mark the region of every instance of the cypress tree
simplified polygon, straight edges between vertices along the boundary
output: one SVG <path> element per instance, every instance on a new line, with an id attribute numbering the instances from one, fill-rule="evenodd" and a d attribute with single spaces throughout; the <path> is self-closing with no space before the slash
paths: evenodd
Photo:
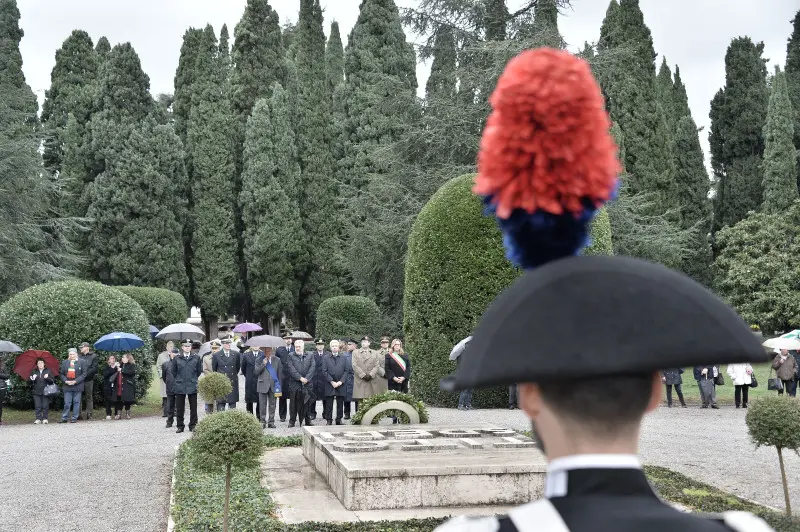
<path id="1" fill-rule="evenodd" d="M 772 82 L 767 117 L 763 132 L 765 143 L 764 156 L 762 164 L 764 198 L 763 207 L 764 212 L 774 214 L 785 212 L 798 198 L 796 151 L 793 142 L 794 134 L 793 111 L 788 91 L 785 74 L 777 67 Z"/>
<path id="2" fill-rule="evenodd" d="M 716 190 L 714 214 L 714 230 L 736 223 L 744 218 L 749 211 L 758 209 L 763 201 L 762 178 L 760 167 L 764 149 L 763 128 L 766 119 L 769 95 L 766 83 L 766 66 L 762 55 L 764 47 L 763 43 L 756 44 L 748 37 L 740 37 L 733 40 L 726 53 L 726 83 L 724 88 L 717 93 L 711 103 L 711 127 L 709 135 L 712 168 L 714 172 Z"/>
<path id="3" fill-rule="evenodd" d="M 787 42 L 787 53 L 785 69 L 786 79 L 790 99 L 794 114 L 794 144 L 796 149 L 800 152 L 800 12 L 799 10 L 792 21 L 793 27 L 793 31 Z"/>
<path id="4" fill-rule="evenodd" d="M 659 202 L 665 209 L 675 204 L 674 173 L 671 145 L 671 135 L 663 109 L 659 104 L 655 78 L 654 51 L 650 31 L 645 24 L 638 0 L 621 0 L 618 6 L 612 1 L 602 28 L 599 49 L 614 52 L 625 52 L 624 57 L 612 57 L 612 67 L 599 78 L 606 94 L 611 117 L 620 125 L 626 140 L 626 165 L 631 175 L 630 185 L 633 192 L 653 192 L 659 196 Z"/>
<path id="5" fill-rule="evenodd" d="M 345 157 L 341 164 L 341 175 L 346 188 L 342 191 L 347 198 L 355 199 L 368 182 L 370 174 L 386 172 L 386 168 L 375 154 L 398 139 L 402 133 L 405 122 L 402 111 L 414 102 L 417 85 L 415 69 L 416 65 L 414 50 L 406 40 L 394 0 L 362 0 L 357 21 L 351 31 L 345 54 L 346 79 L 344 92 L 346 119 L 343 133 L 344 137 Z"/>
<path id="6" fill-rule="evenodd" d="M 344 51 L 341 39 L 339 25 L 335 20 L 331 25 L 330 32 L 325 51 L 326 69 L 326 79 L 328 91 L 332 99 L 335 90 L 339 85 L 344 82 Z"/>
<path id="7" fill-rule="evenodd" d="M 457 89 L 457 55 L 455 39 L 451 28 L 443 27 L 437 35 L 434 45 L 430 74 L 426 84 L 426 100 L 430 103 L 438 98 L 451 99 L 455 96 Z"/>
<path id="8" fill-rule="evenodd" d="M 662 108 L 669 130 L 674 132 L 677 124 L 676 107 L 674 97 L 674 90 L 675 90 L 672 73 L 664 56 L 656 78 L 656 90 L 659 102 Z"/>
<path id="9" fill-rule="evenodd" d="M 56 52 L 56 62 L 51 74 L 51 84 L 45 95 L 41 118 L 45 135 L 43 158 L 45 166 L 50 173 L 55 176 L 60 175 L 63 156 L 63 135 L 67 124 L 68 114 L 73 114 L 80 129 L 79 134 L 83 142 L 84 129 L 90 118 L 93 110 L 93 90 L 97 77 L 99 66 L 99 60 L 92 41 L 88 34 L 81 30 L 74 30 Z"/>
<path id="10" fill-rule="evenodd" d="M 300 184 L 300 170 L 297 157 L 297 147 L 293 127 L 293 112 L 287 92 L 276 82 L 271 99 L 262 99 L 257 102 L 248 121 L 246 137 L 240 201 L 245 232 L 245 257 L 254 307 L 260 312 L 270 316 L 280 317 L 283 313 L 291 317 L 295 316 L 300 295 L 300 283 L 303 273 L 297 266 L 308 263 L 306 244 L 301 222 L 297 190 Z"/>
<path id="11" fill-rule="evenodd" d="M 93 189 L 93 201 L 87 213 L 94 220 L 93 229 L 89 237 L 89 253 L 90 269 L 94 278 L 106 284 L 147 286 L 164 288 L 185 294 L 187 290 L 187 278 L 184 265 L 181 226 L 174 204 L 183 200 L 177 193 L 176 183 L 183 183 L 183 160 L 182 145 L 170 126 L 157 124 L 150 116 L 137 125 L 118 124 L 120 128 L 128 129 L 124 143 L 116 146 L 114 153 L 109 155 L 105 171 L 97 177 Z"/>
<path id="12" fill-rule="evenodd" d="M 538 0 L 534 9 L 533 36 L 537 44 L 554 48 L 563 48 L 565 44 L 563 39 L 560 34 L 558 27 L 558 8 L 556 0 Z"/>
<path id="13" fill-rule="evenodd" d="M 338 272 L 331 260 L 338 232 L 335 201 L 337 194 L 332 178 L 334 163 L 331 153 L 332 120 L 325 65 L 325 41 L 322 12 L 319 0 L 301 0 L 300 10 L 295 43 L 298 86 L 296 137 L 301 172 L 299 202 L 304 238 L 309 251 L 309 262 L 303 266 L 299 307 L 299 325 L 304 328 L 312 320 L 321 301 L 338 294 Z"/>
<path id="14" fill-rule="evenodd" d="M 193 224 L 191 270 L 194 287 L 194 298 L 200 307 L 206 327 L 211 327 L 218 316 L 229 313 L 238 281 L 237 248 L 234 204 L 237 198 L 234 187 L 234 156 L 230 140 L 233 128 L 225 63 L 219 56 L 219 48 L 211 27 L 207 26 L 204 31 L 208 37 L 204 40 L 206 47 L 198 52 L 195 68 L 196 78 L 192 88 L 192 98 L 187 135 L 187 146 L 192 162 L 192 214 Z"/>
<path id="15" fill-rule="evenodd" d="M 248 0 L 243 14 L 234 31 L 235 38 L 230 57 L 234 66 L 231 73 L 231 94 L 230 98 L 235 127 L 232 136 L 235 167 L 233 190 L 234 197 L 238 197 L 241 191 L 241 176 L 246 122 L 255 103 L 260 98 L 269 97 L 273 83 L 286 81 L 285 49 L 283 45 L 278 13 L 273 10 L 267 0 Z M 239 277 L 243 283 L 243 315 L 248 318 L 252 312 L 248 283 L 247 266 L 244 260 L 244 249 L 242 219 L 238 201 L 234 206 L 235 233 L 237 237 L 237 258 L 239 266 Z"/>
<path id="16" fill-rule="evenodd" d="M 220 33 L 218 52 L 220 60 L 224 66 L 229 67 L 230 63 L 230 55 L 229 32 L 226 24 L 223 24 Z"/>
<path id="17" fill-rule="evenodd" d="M 175 93 L 174 113 L 175 119 L 175 130 L 185 145 L 192 102 L 192 87 L 198 76 L 196 69 L 198 55 L 205 52 L 208 48 L 208 34 L 201 29 L 195 28 L 189 28 L 184 34 L 174 83 Z M 186 167 L 191 171 L 189 163 Z"/>
<path id="18" fill-rule="evenodd" d="M 506 4 L 506 0 L 484 0 L 485 6 L 485 11 L 483 20 L 484 24 L 485 38 L 488 41 L 502 41 L 506 39 L 507 33 L 507 26 L 509 18 L 509 13 Z"/>
<path id="19" fill-rule="evenodd" d="M 691 116 L 683 116 L 677 122 L 675 134 L 676 183 L 680 210 L 680 228 L 695 232 L 681 263 L 681 270 L 703 284 L 709 285 L 711 279 L 709 274 L 712 257 L 707 235 L 710 231 L 710 203 L 708 197 L 710 183 L 704 163 L 704 158 L 697 132 L 697 127 Z"/>
<path id="20" fill-rule="evenodd" d="M 105 119 L 111 119 L 120 122 L 134 122 L 142 120 L 153 110 L 154 102 L 149 92 L 149 76 L 142 70 L 139 57 L 130 43 L 124 43 L 113 47 L 106 60 L 101 66 L 98 82 L 96 105 Z"/>
<path id="21" fill-rule="evenodd" d="M 680 70 L 678 65 L 676 65 L 675 70 L 673 90 L 673 99 L 676 124 L 681 117 L 687 116 L 691 116 L 691 111 L 688 102 L 688 97 L 685 86 L 682 81 L 680 74 Z"/>
<path id="22" fill-rule="evenodd" d="M 96 52 L 101 60 L 105 60 L 110 52 L 111 51 L 111 47 L 110 43 L 106 37 L 102 36 L 98 41 L 95 47 Z"/>

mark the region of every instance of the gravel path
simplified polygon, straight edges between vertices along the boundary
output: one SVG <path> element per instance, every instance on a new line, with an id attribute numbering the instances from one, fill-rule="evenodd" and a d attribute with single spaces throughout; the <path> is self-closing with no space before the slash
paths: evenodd
<path id="1" fill-rule="evenodd" d="M 191 435 L 188 431 L 182 434 L 164 428 L 163 419 L 151 417 L 126 421 L 97 421 L 66 424 L 3 426 L 0 430 L 0 502 L 0 531 L 48 532 L 54 528 L 63 531 L 165 531 L 172 459 L 175 447 Z M 771 449 L 754 450 L 746 434 L 743 411 L 725 407 L 719 410 L 660 408 L 645 421 L 641 450 L 645 463 L 662 465 L 766 505 L 783 508 L 783 499 L 776 453 Z M 482 421 L 523 430 L 530 427 L 521 411 L 495 410 L 458 411 L 454 409 L 430 408 L 431 423 L 445 424 Z M 790 453 L 786 458 L 793 506 L 800 509 L 800 475 L 790 473 L 800 471 L 800 458 Z M 287 423 L 279 423 L 278 428 L 264 432 L 280 436 L 300 433 L 300 428 L 288 429 Z M 76 506 L 71 519 L 63 519 L 68 496 Z"/>

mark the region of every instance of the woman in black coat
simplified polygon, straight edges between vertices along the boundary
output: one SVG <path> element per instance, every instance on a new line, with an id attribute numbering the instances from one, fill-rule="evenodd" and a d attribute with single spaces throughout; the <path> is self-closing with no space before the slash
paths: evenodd
<path id="1" fill-rule="evenodd" d="M 136 388 L 135 378 L 136 372 L 135 358 L 130 354 L 127 353 L 122 356 L 121 374 L 122 387 L 121 392 L 118 396 L 118 403 L 121 402 L 124 407 L 126 418 L 130 420 L 130 411 L 131 405 L 135 402 Z"/>
<path id="2" fill-rule="evenodd" d="M 36 419 L 33 424 L 48 424 L 50 398 L 44 395 L 44 389 L 46 385 L 54 384 L 55 380 L 50 369 L 45 367 L 45 362 L 41 359 L 37 359 L 36 366 L 32 371 L 29 377 L 29 381 L 32 387 L 32 393 L 35 406 L 35 411 Z"/>
<path id="3" fill-rule="evenodd" d="M 392 341 L 389 352 L 385 357 L 385 367 L 389 390 L 395 390 L 404 393 L 408 393 L 408 383 L 411 373 L 411 367 L 409 358 L 403 350 L 402 343 L 398 338 Z"/>
<path id="4" fill-rule="evenodd" d="M 115 405 L 116 401 L 116 383 L 119 366 L 114 355 L 110 355 L 107 360 L 107 364 L 102 370 L 103 392 L 106 414 L 106 420 L 110 420 L 112 415 L 112 405 Z M 118 409 L 115 413 L 118 419 L 119 410 Z"/>

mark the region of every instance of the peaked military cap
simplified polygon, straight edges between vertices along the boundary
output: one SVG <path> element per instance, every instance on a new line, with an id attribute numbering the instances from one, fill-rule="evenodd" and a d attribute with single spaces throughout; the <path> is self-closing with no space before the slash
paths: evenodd
<path id="1" fill-rule="evenodd" d="M 763 347 L 745 322 L 727 305 L 711 292 L 686 276 L 662 266 L 634 258 L 605 256 L 578 256 L 557 260 L 527 272 L 497 297 L 483 315 L 463 353 L 457 371 L 441 383 L 443 388 L 450 391 L 526 382 L 539 382 L 569 378 L 589 378 L 658 371 L 665 368 L 724 363 L 764 362 L 768 358 Z"/>
<path id="2" fill-rule="evenodd" d="M 181 343 L 182 345 L 187 346 L 192 346 L 192 340 L 188 339 L 181 341 Z"/>
<path id="3" fill-rule="evenodd" d="M 321 338 L 317 338 L 315 341 L 316 346 L 317 345 L 321 345 L 320 344 L 324 345 L 325 343 Z"/>

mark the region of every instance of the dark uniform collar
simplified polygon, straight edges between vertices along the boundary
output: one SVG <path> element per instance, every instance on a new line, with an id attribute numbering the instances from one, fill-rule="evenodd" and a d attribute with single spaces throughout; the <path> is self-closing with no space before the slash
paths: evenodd
<path id="1" fill-rule="evenodd" d="M 550 498 L 594 494 L 621 495 L 654 494 L 642 470 L 639 459 L 634 455 L 597 454 L 599 455 L 575 455 L 553 460 L 548 466 L 548 471 L 545 483 L 545 497 Z"/>

